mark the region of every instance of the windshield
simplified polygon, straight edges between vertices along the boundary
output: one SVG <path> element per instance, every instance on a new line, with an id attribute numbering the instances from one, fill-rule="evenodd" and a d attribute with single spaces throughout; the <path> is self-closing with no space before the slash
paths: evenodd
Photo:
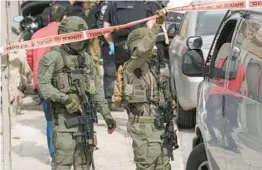
<path id="1" fill-rule="evenodd" d="M 168 14 L 166 20 L 167 21 L 171 22 L 180 23 L 183 18 L 184 14 L 184 13 L 171 12 L 169 13 Z"/>
<path id="2" fill-rule="evenodd" d="M 226 11 L 200 11 L 202 12 L 198 12 L 196 27 L 196 36 L 200 36 L 215 35 L 220 24 L 222 20 L 226 13 Z"/>
<path id="3" fill-rule="evenodd" d="M 170 25 L 176 23 L 176 24 L 180 24 L 183 18 L 184 14 L 182 13 L 181 13 L 172 12 L 168 13 L 166 20 L 166 28 L 169 28 Z"/>

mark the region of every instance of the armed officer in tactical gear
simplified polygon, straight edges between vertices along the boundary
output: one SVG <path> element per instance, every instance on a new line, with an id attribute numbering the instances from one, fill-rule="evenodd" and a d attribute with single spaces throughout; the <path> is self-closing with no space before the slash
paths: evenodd
<path id="1" fill-rule="evenodd" d="M 157 34 L 159 32 L 164 21 L 164 17 L 167 13 L 166 8 L 157 12 L 161 16 L 155 20 L 156 22 L 151 29 L 147 28 L 139 28 L 131 32 L 128 37 L 127 46 L 131 58 L 124 64 L 123 71 L 124 82 L 123 93 L 123 102 L 129 114 L 129 118 L 127 128 L 130 135 L 133 140 L 133 144 L 134 160 L 136 164 L 136 170 L 171 170 L 171 166 L 169 162 L 169 157 L 168 144 L 163 135 L 165 134 L 164 117 L 162 120 L 162 110 L 160 107 L 160 102 L 164 103 L 164 95 L 160 89 L 160 84 L 158 78 L 156 75 L 156 70 L 151 69 L 150 63 L 151 65 L 152 56 L 156 56 L 156 48 L 155 46 Z"/>
<path id="2" fill-rule="evenodd" d="M 66 123 L 69 120 L 75 120 L 81 115 L 87 115 L 91 113 L 97 112 L 101 113 L 108 126 L 108 132 L 111 134 L 114 130 L 116 126 L 115 121 L 111 115 L 106 101 L 104 96 L 100 78 L 98 75 L 98 69 L 95 65 L 93 59 L 84 51 L 86 43 L 83 41 L 64 44 L 59 48 L 55 47 L 41 59 L 40 64 L 38 78 L 38 89 L 44 99 L 53 104 L 51 114 L 52 112 L 54 131 L 54 150 L 55 154 L 54 159 L 55 163 L 54 170 L 70 170 L 73 164 L 75 170 L 89 170 L 91 165 L 93 162 L 92 153 L 90 150 L 86 150 L 83 142 L 86 136 L 78 135 L 83 133 L 86 129 L 81 125 L 70 128 L 67 128 Z M 86 22 L 82 18 L 75 16 L 65 18 L 60 24 L 58 32 L 61 34 L 83 31 L 88 29 Z M 90 110 L 83 107 L 83 99 L 88 98 L 88 103 L 84 103 L 93 106 Z M 93 114 L 92 117 L 96 117 Z M 82 122 L 83 125 L 86 122 Z"/>

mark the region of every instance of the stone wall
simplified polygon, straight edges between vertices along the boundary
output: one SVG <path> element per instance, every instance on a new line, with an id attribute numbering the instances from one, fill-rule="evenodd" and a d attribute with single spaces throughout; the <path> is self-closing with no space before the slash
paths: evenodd
<path id="1" fill-rule="evenodd" d="M 26 60 L 26 54 L 25 50 L 19 50 L 21 51 L 11 52 L 1 57 L 2 76 L 6 76 L 8 81 L 9 99 L 11 105 L 11 109 L 19 107 L 21 100 L 25 95 L 24 93 L 30 86 L 31 81 L 32 77 L 32 74 Z M 16 42 L 19 38 L 17 34 L 12 31 L 14 29 L 19 30 L 19 24 L 13 21 L 13 18 L 21 13 L 20 6 L 21 3 L 18 1 L 9 1 L 2 3 L 1 10 L 1 14 L 2 20 L 1 22 L 3 26 L 1 29 L 1 46 L 5 45 L 8 43 Z M 6 8 L 3 11 L 2 8 Z M 2 99 L 2 94 L 0 94 L 0 95 Z M 7 90 L 6 88 L 2 90 Z M 7 97 L 4 98 L 7 99 Z M 1 80 L 4 81 L 6 80 Z"/>

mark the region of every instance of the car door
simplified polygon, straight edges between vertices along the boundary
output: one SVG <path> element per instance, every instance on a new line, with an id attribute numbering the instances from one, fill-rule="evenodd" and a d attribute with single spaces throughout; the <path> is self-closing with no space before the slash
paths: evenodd
<path id="1" fill-rule="evenodd" d="M 226 91 L 224 100 L 224 105 L 225 133 L 224 138 L 225 154 L 227 169 L 237 170 L 248 169 L 262 169 L 262 164 L 261 160 L 262 158 L 262 114 L 261 116 L 262 103 L 260 95 L 262 94 L 261 84 L 262 68 L 262 60 L 260 56 L 262 52 L 261 46 L 262 42 L 259 37 L 262 26 L 262 19 L 258 19 L 257 14 L 250 13 L 250 17 L 242 19 L 233 44 L 232 49 L 233 49 L 232 54 L 231 61 L 227 70 Z M 235 74 L 229 81 L 230 72 Z"/>
<path id="2" fill-rule="evenodd" d="M 224 128 L 225 124 L 224 117 L 224 96 L 226 89 L 226 72 L 228 56 L 230 56 L 230 51 L 232 44 L 233 34 L 236 28 L 238 21 L 237 17 L 224 22 L 224 23 L 219 30 L 218 34 L 214 40 L 215 44 L 211 46 L 211 50 L 210 50 L 206 64 L 208 68 L 208 79 L 207 76 L 201 85 L 203 88 L 200 95 L 204 99 L 199 102 L 203 102 L 202 107 L 202 112 L 200 116 L 205 126 L 202 130 L 206 146 L 206 150 L 208 158 L 210 163 L 211 169 L 219 170 L 223 170 L 227 169 L 226 166 L 224 151 Z"/>

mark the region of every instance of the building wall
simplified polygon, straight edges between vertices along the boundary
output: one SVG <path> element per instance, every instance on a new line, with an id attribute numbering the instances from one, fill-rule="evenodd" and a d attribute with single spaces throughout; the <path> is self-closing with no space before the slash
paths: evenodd
<path id="1" fill-rule="evenodd" d="M 0 88 L 1 86 L 0 95 L 0 112 L 1 110 L 0 119 L 0 132 L 2 133 L 0 140 L 0 146 L 1 144 L 0 151 L 1 165 L 0 169 L 11 170 L 11 122 L 9 108 L 8 77 L 8 71 L 7 67 L 8 61 L 7 55 L 0 54 L 1 59 L 0 60 L 1 69 L 0 80 Z M 0 1 L 0 21 L 1 25 L 0 30 L 1 34 L 0 43 L 0 47 L 2 47 L 8 44 L 9 42 L 13 42 L 17 39 L 17 35 L 13 33 L 11 27 L 13 26 L 17 28 L 18 28 L 18 24 L 13 22 L 13 17 L 19 14 L 19 8 L 20 2 L 18 1 Z"/>

